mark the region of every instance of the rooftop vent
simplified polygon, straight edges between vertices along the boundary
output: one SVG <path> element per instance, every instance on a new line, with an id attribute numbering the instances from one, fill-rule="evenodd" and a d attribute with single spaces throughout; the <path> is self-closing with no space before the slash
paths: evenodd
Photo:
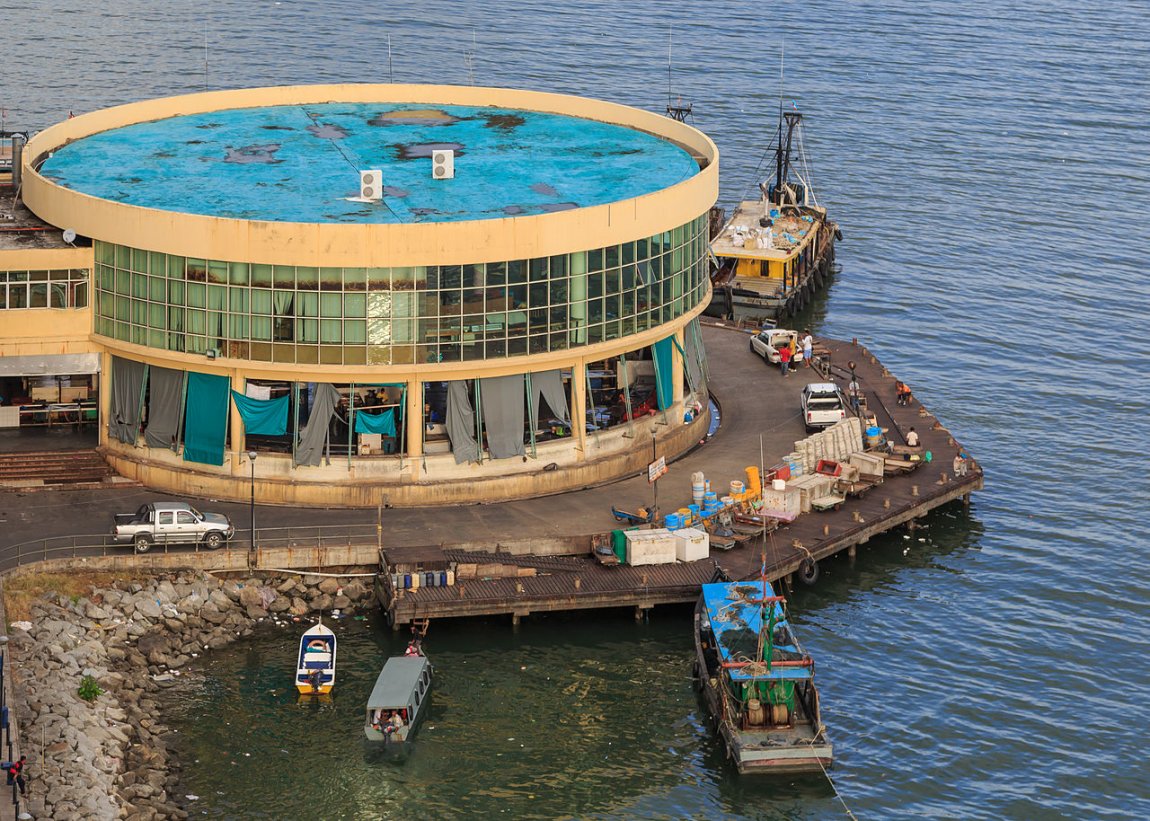
<path id="1" fill-rule="evenodd" d="M 432 173 L 433 179 L 450 179 L 454 177 L 454 163 L 455 151 L 447 149 L 437 149 L 432 152 Z"/>
<path id="2" fill-rule="evenodd" d="M 365 200 L 378 201 L 382 199 L 383 191 L 382 171 L 377 169 L 375 170 L 360 170 L 360 197 Z"/>

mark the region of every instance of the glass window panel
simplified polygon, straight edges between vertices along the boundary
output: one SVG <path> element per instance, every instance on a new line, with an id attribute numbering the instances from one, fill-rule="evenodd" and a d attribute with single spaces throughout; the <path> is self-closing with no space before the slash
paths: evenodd
<path id="1" fill-rule="evenodd" d="M 246 315 L 238 314 L 228 314 L 228 338 L 235 340 L 244 340 L 248 338 L 248 324 L 249 320 Z"/>
<path id="2" fill-rule="evenodd" d="M 270 341 L 272 337 L 273 324 L 271 316 L 251 316 L 251 339 L 256 340 L 263 340 Z M 263 359 L 270 359 L 270 349 L 260 349 L 268 352 L 259 358 Z M 254 354 L 257 347 L 253 346 L 252 349 Z"/>
<path id="3" fill-rule="evenodd" d="M 126 296 L 121 296 L 117 295 L 115 298 L 115 315 L 116 319 L 122 322 L 126 322 L 129 318 L 130 304 L 130 299 Z M 10 295 L 11 298 L 11 290 Z"/>
<path id="4" fill-rule="evenodd" d="M 506 308 L 511 309 L 525 308 L 527 305 L 527 285 L 515 285 L 507 289 Z"/>
<path id="5" fill-rule="evenodd" d="M 317 290 L 319 286 L 319 272 L 317 268 L 313 267 L 297 267 L 296 272 L 297 288 L 308 290 Z"/>
<path id="6" fill-rule="evenodd" d="M 530 276 L 530 281 L 534 282 L 543 281 L 548 278 L 548 258 L 543 257 L 541 258 L 532 258 L 529 262 Z"/>
<path id="7" fill-rule="evenodd" d="M 342 268 L 325 267 L 319 269 L 319 279 L 321 290 L 332 291 L 340 291 L 343 287 Z"/>
<path id="8" fill-rule="evenodd" d="M 463 274 L 463 270 L 462 266 L 454 265 L 456 266 L 440 266 L 440 288 L 448 288 L 457 289 L 464 286 Z M 469 285 L 475 286 L 474 279 Z"/>
<path id="9" fill-rule="evenodd" d="M 115 290 L 117 294 L 126 295 L 130 293 L 130 273 L 125 270 L 117 270 L 115 275 L 116 285 Z"/>
<path id="10" fill-rule="evenodd" d="M 188 258 L 186 266 L 186 279 L 190 282 L 205 282 L 207 278 L 207 264 L 205 260 L 200 259 Z"/>
<path id="11" fill-rule="evenodd" d="M 188 282 L 186 291 L 187 305 L 194 307 L 206 307 L 206 285 L 196 282 Z"/>
<path id="12" fill-rule="evenodd" d="M 181 256 L 168 256 L 167 270 L 169 279 L 177 279 L 182 280 L 186 279 L 186 258 Z"/>
<path id="13" fill-rule="evenodd" d="M 391 273 L 389 268 L 368 268 L 367 273 L 369 290 L 378 288 L 387 289 L 391 288 Z"/>
<path id="14" fill-rule="evenodd" d="M 359 294 L 344 294 L 343 299 L 343 305 L 344 315 L 350 317 L 366 317 L 366 303 L 367 299 L 365 294 Z"/>
<path id="15" fill-rule="evenodd" d="M 147 306 L 147 323 L 150 327 L 161 330 L 166 328 L 167 308 L 165 305 L 152 303 Z"/>
<path id="16" fill-rule="evenodd" d="M 88 282 L 78 282 L 73 286 L 72 299 L 72 307 L 79 308 L 87 307 L 89 299 L 88 294 Z"/>
<path id="17" fill-rule="evenodd" d="M 251 313 L 270 316 L 273 312 L 273 294 L 272 290 L 253 288 L 250 293 L 251 309 Z"/>
<path id="18" fill-rule="evenodd" d="M 168 280 L 154 276 L 148 279 L 148 298 L 154 302 L 166 302 Z"/>
<path id="19" fill-rule="evenodd" d="M 339 293 L 322 293 L 320 296 L 320 315 L 324 317 L 338 317 L 342 316 L 343 304 L 343 296 Z"/>
<path id="20" fill-rule="evenodd" d="M 307 343 L 315 343 L 319 341 L 319 324 L 318 320 L 312 319 L 302 319 L 296 321 L 297 338 L 299 341 Z"/>
<path id="21" fill-rule="evenodd" d="M 133 271 L 142 272 L 146 272 L 148 268 L 147 252 L 140 249 L 132 248 L 130 251 L 130 266 Z"/>
<path id="22" fill-rule="evenodd" d="M 68 307 L 67 290 L 67 285 L 63 283 L 52 283 L 50 287 L 49 296 L 50 303 L 49 307 L 56 308 L 64 308 Z"/>
<path id="23" fill-rule="evenodd" d="M 227 262 L 217 261 L 207 261 L 207 275 L 208 281 L 217 284 L 227 284 L 229 275 Z"/>
<path id="24" fill-rule="evenodd" d="M 367 268 L 343 268 L 343 274 L 344 290 L 351 291 L 362 291 L 366 289 L 367 277 Z"/>
<path id="25" fill-rule="evenodd" d="M 247 263 L 234 262 L 227 263 L 228 275 L 228 282 L 234 285 L 247 285 L 249 280 L 249 266 Z"/>
<path id="26" fill-rule="evenodd" d="M 603 264 L 604 253 L 603 249 L 593 249 L 587 252 L 588 268 L 589 272 L 602 270 Z"/>
<path id="27" fill-rule="evenodd" d="M 248 290 L 241 288 L 229 288 L 229 310 L 234 313 L 246 314 L 248 302 Z"/>
<path id="28" fill-rule="evenodd" d="M 360 320 L 347 320 L 344 324 L 344 343 L 349 344 L 362 345 L 367 343 L 367 323 Z"/>
<path id="29" fill-rule="evenodd" d="M 323 344 L 338 344 L 342 342 L 342 324 L 341 320 L 335 319 L 326 319 L 320 321 L 320 342 Z"/>
<path id="30" fill-rule="evenodd" d="M 115 250 L 115 246 L 109 243 L 103 242 L 96 242 L 95 247 L 95 258 L 97 262 L 110 265 L 114 264 Z"/>
<path id="31" fill-rule="evenodd" d="M 550 277 L 553 281 L 556 280 L 564 279 L 568 276 L 567 255 L 560 255 L 550 257 Z"/>
<path id="32" fill-rule="evenodd" d="M 295 285 L 295 268 L 292 266 L 286 266 L 278 265 L 274 267 L 274 284 L 276 288 L 293 289 Z"/>
<path id="33" fill-rule="evenodd" d="M 167 255 L 155 252 L 149 253 L 149 260 L 148 271 L 151 275 L 159 277 L 166 277 L 166 271 Z"/>

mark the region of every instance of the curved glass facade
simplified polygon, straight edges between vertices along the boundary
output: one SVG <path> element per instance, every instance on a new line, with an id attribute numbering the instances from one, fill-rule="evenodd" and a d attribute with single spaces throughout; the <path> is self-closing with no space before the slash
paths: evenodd
<path id="1" fill-rule="evenodd" d="M 156 348 L 263 361 L 308 364 L 386 365 L 444 361 L 474 361 L 563 350 L 623 337 L 668 322 L 697 306 L 707 293 L 707 219 L 706 214 L 673 230 L 620 245 L 554 256 L 467 265 L 378 268 L 325 268 L 271 265 L 180 257 L 97 241 L 95 332 L 108 337 Z"/>

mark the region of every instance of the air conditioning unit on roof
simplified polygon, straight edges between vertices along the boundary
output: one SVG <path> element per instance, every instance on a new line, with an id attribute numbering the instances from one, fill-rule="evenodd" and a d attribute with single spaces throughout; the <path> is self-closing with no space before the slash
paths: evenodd
<path id="1" fill-rule="evenodd" d="M 449 149 L 437 149 L 432 152 L 432 160 L 433 164 L 432 173 L 433 179 L 450 179 L 454 177 L 454 151 Z"/>
<path id="2" fill-rule="evenodd" d="M 360 197 L 367 200 L 381 200 L 383 192 L 382 170 L 360 170 Z"/>

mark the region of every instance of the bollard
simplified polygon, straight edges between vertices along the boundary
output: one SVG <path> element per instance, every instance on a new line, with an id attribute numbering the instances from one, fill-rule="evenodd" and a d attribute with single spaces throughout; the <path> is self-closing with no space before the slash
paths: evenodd
<path id="1" fill-rule="evenodd" d="M 912 485 L 912 491 L 911 493 L 912 497 L 919 497 L 919 488 L 917 484 L 914 485 Z"/>
<path id="2" fill-rule="evenodd" d="M 576 590 L 580 590 L 581 588 L 581 580 L 578 576 L 574 580 L 574 586 Z"/>
<path id="3" fill-rule="evenodd" d="M 522 583 L 516 581 L 515 587 L 516 593 L 523 594 L 524 590 Z"/>
<path id="4" fill-rule="evenodd" d="M 949 480 L 948 474 L 944 471 L 945 472 L 940 472 L 939 484 L 946 484 Z"/>
<path id="5" fill-rule="evenodd" d="M 803 545 L 801 541 L 797 538 L 792 540 L 792 547 L 798 549 L 802 549 Z"/>
<path id="6" fill-rule="evenodd" d="M 860 523 L 864 521 L 859 511 L 855 510 L 856 511 L 852 511 L 852 517 L 855 522 Z"/>
<path id="7" fill-rule="evenodd" d="M 890 509 L 891 505 L 889 497 L 883 499 L 883 508 L 886 509 Z"/>
<path id="8" fill-rule="evenodd" d="M 829 524 L 824 524 L 823 529 L 823 536 L 829 536 L 830 530 Z"/>

